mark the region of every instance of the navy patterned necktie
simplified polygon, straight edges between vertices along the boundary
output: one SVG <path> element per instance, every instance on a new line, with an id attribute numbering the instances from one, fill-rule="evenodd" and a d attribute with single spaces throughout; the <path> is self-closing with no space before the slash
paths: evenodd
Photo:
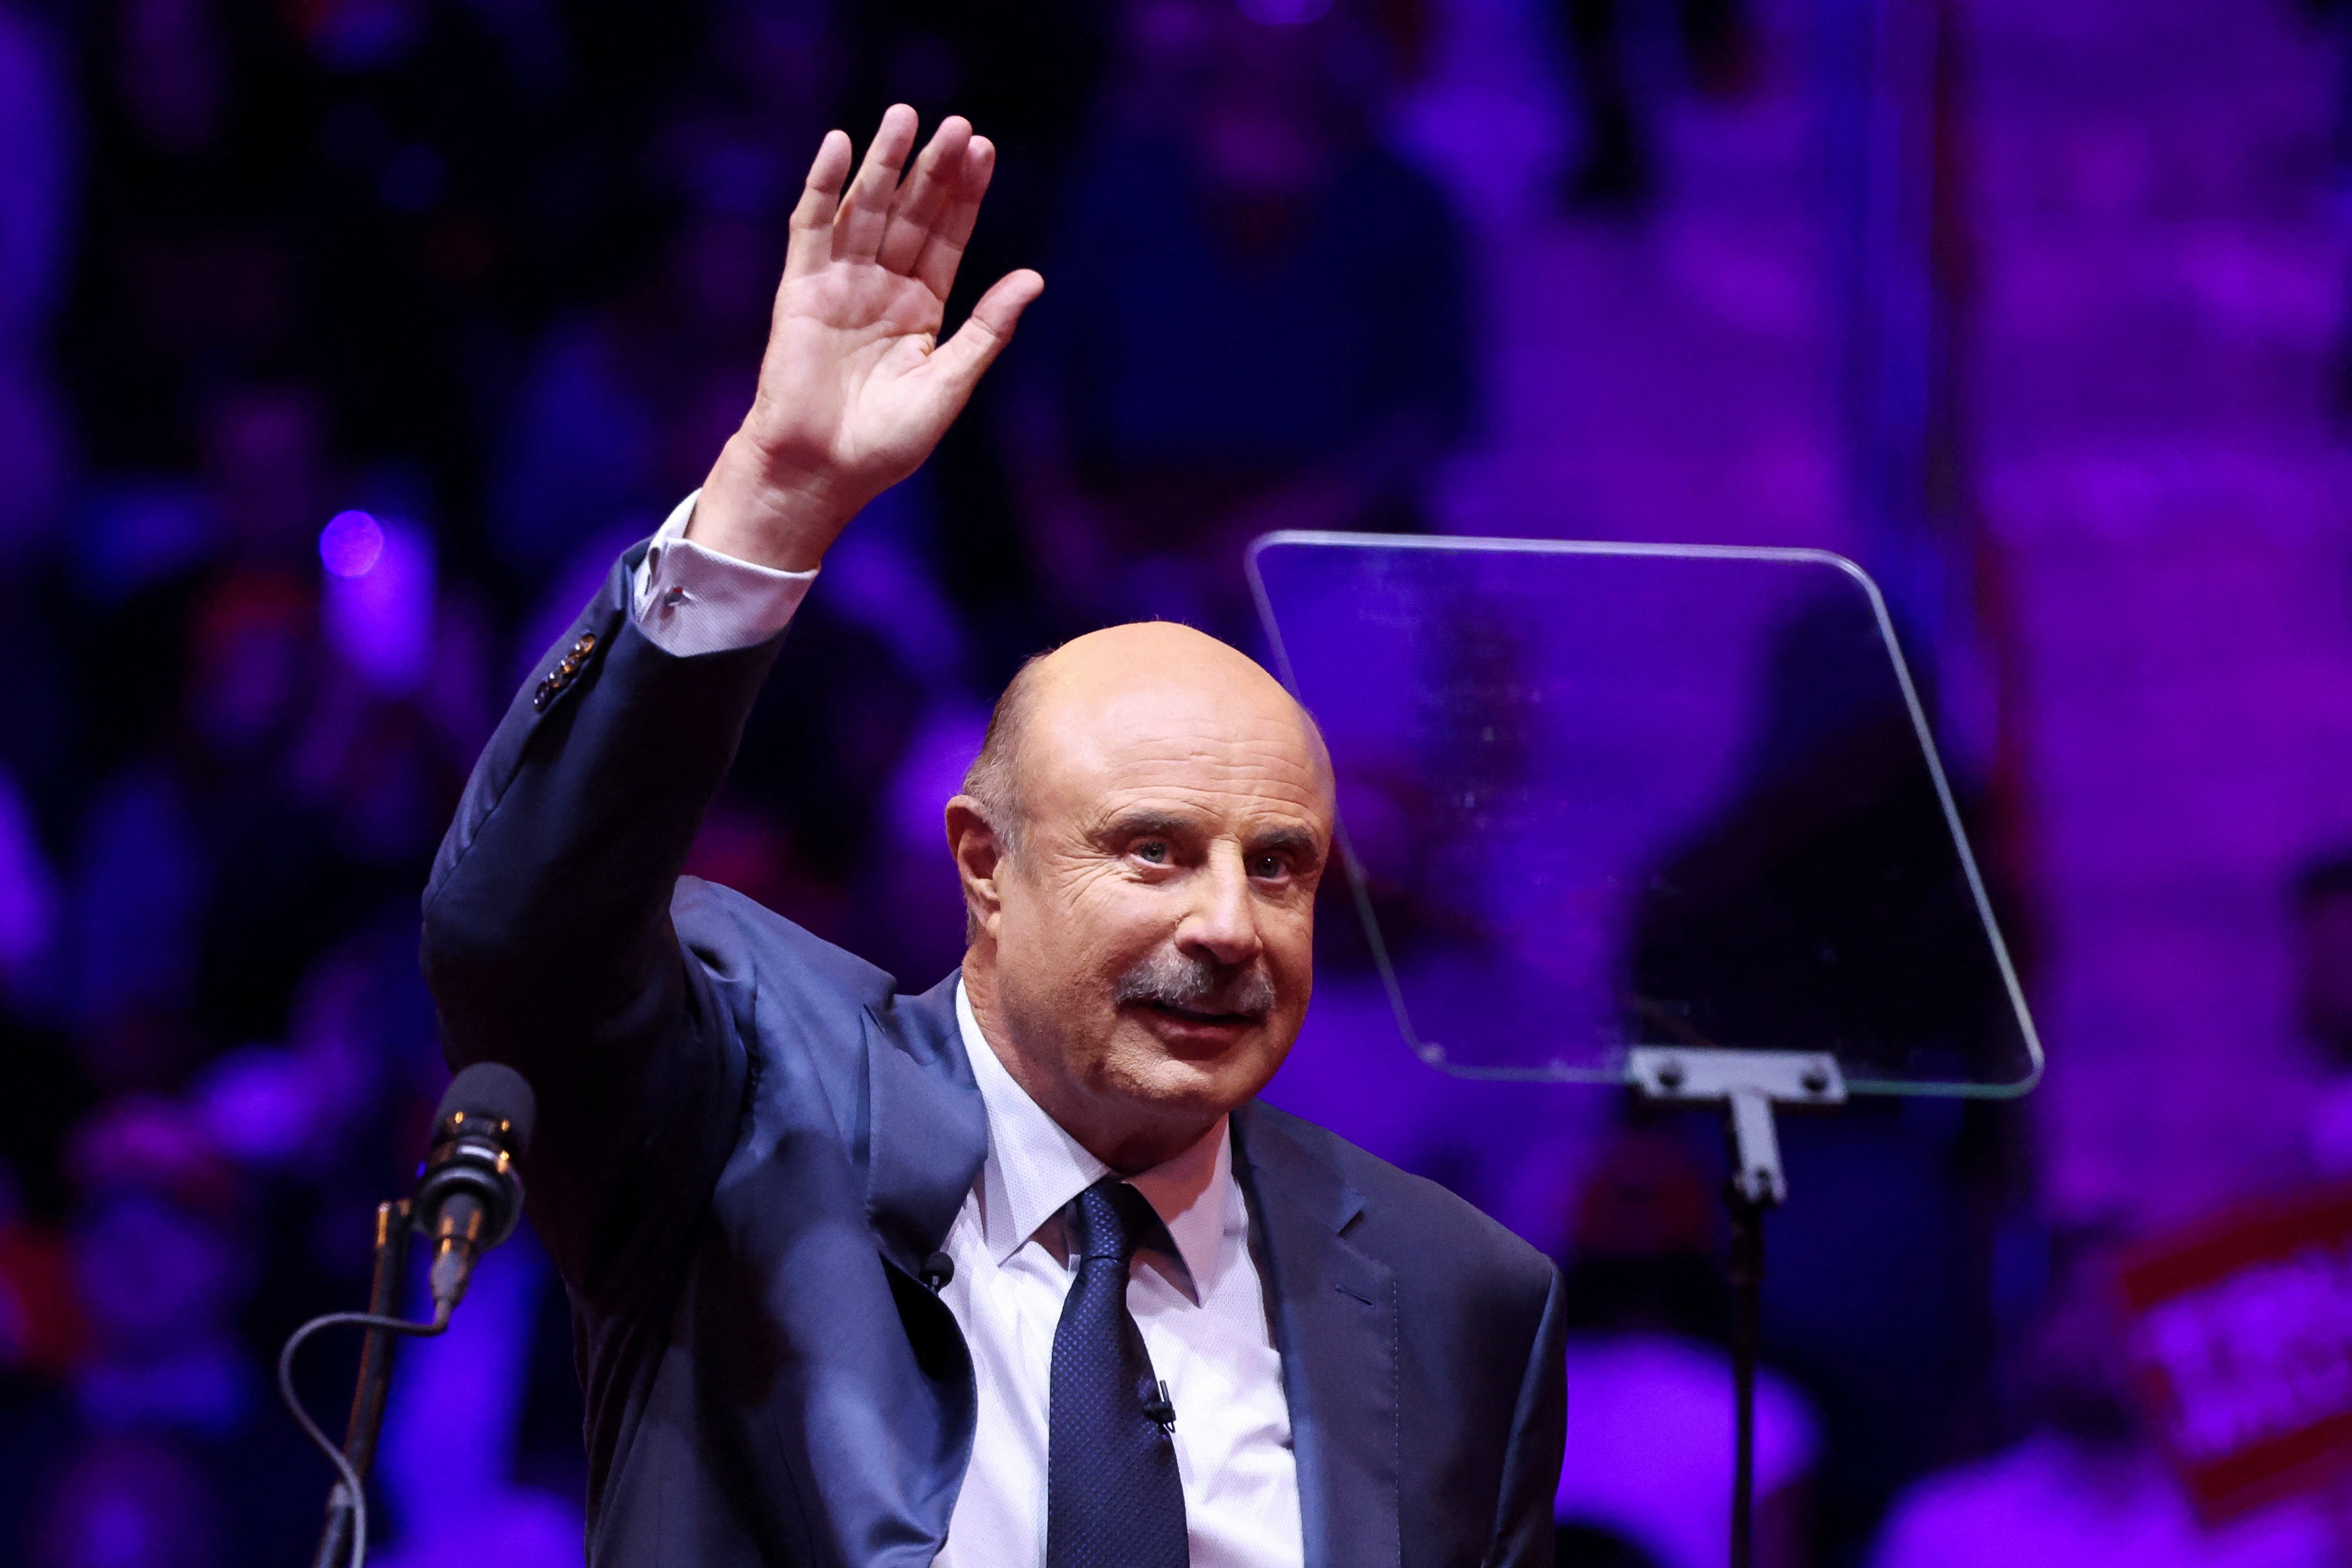
<path id="1" fill-rule="evenodd" d="M 1111 1175 L 1086 1190 L 1064 1211 L 1076 1276 L 1058 1321 L 1051 1363 L 1046 1568 L 1189 1568 L 1189 1550 L 1183 1499 L 1172 1439 L 1172 1416 L 1160 1394 L 1142 1337 L 1127 1306 L 1130 1261 L 1139 1244 L 1173 1249 L 1158 1215 L 1136 1188 Z"/>

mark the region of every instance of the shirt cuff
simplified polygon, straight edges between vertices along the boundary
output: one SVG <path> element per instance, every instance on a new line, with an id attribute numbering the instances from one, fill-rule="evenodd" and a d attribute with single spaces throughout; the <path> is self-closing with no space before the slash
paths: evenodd
<path id="1" fill-rule="evenodd" d="M 656 531 L 635 575 L 632 616 L 643 635 L 673 656 L 688 657 L 730 650 L 767 642 L 786 627 L 818 573 L 789 572 L 750 563 L 704 546 L 684 537 L 700 492 L 689 493 Z"/>

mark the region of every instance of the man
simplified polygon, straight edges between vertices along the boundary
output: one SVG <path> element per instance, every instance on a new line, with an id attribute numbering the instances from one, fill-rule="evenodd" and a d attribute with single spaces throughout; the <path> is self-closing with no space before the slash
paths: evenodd
<path id="1" fill-rule="evenodd" d="M 1034 663 L 1010 689 L 947 826 L 971 924 L 961 971 L 921 996 L 734 893 L 677 875 L 790 616 L 831 542 L 866 502 L 923 459 L 1044 284 L 1025 270 L 998 281 L 953 338 L 933 342 L 993 155 L 960 119 L 945 121 L 908 173 L 915 115 L 892 109 L 853 184 L 847 137 L 826 137 L 798 208 L 754 405 L 698 493 L 616 571 L 515 705 L 478 765 L 425 893 L 425 958 L 454 1061 L 506 1060 L 538 1087 L 541 1132 L 526 1170 L 537 1222 L 573 1294 L 591 1458 L 591 1561 L 613 1568 L 748 1568 L 754 1564 L 1048 1564 L 1050 1568 L 1520 1563 L 1546 1561 L 1562 1422 L 1560 1296 L 1549 1264 L 1462 1203 L 1254 1100 L 1291 1044 L 1309 997 L 1313 891 L 1331 850 L 1331 777 L 1311 723 L 1277 685 L 1234 650 L 1173 625 L 1112 627 Z"/>

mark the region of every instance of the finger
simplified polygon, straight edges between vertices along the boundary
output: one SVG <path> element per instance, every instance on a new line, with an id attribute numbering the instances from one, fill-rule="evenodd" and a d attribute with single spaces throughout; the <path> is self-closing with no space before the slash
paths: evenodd
<path id="1" fill-rule="evenodd" d="M 992 175 L 995 148 L 987 138 L 974 135 L 967 145 L 957 185 L 931 226 L 929 236 L 913 266 L 912 276 L 943 300 L 947 298 L 976 223 L 981 205 Z"/>
<path id="2" fill-rule="evenodd" d="M 838 206 L 842 184 L 848 174 L 852 161 L 852 146 L 847 133 L 837 130 L 827 132 L 812 163 L 804 188 L 792 215 L 785 274 L 788 278 L 814 271 L 824 265 L 831 255 L 833 222 Z"/>
<path id="3" fill-rule="evenodd" d="M 961 329 L 932 353 L 931 365 L 961 396 L 968 396 L 974 384 L 1009 342 L 1024 310 L 1042 293 L 1045 284 L 1040 273 L 1024 268 L 1001 278 L 982 297 Z"/>
<path id="4" fill-rule="evenodd" d="M 877 257 L 882 267 L 903 275 L 910 272 L 929 237 L 932 226 L 960 182 L 971 132 L 969 121 L 952 115 L 942 121 L 908 177 L 901 184 Z"/>
<path id="5" fill-rule="evenodd" d="M 916 111 L 901 103 L 887 110 L 866 157 L 835 216 L 832 253 L 835 260 L 871 260 L 877 254 L 885 233 L 900 172 L 913 146 L 918 126 Z"/>

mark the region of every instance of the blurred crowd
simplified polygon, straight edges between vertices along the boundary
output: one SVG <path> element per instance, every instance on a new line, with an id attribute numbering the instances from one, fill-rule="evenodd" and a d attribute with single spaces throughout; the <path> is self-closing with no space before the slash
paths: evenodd
<path id="1" fill-rule="evenodd" d="M 1003 151 L 960 290 L 1036 264 L 1050 286 L 1016 347 L 927 469 L 881 500 L 829 559 L 688 869 L 740 889 L 921 988 L 961 956 L 961 909 L 938 824 L 1002 683 L 1028 653 L 1105 620 L 1166 615 L 1254 642 L 1237 565 L 1243 542 L 1271 528 L 1420 529 L 1431 468 L 1479 426 L 1476 300 L 1447 198 L 1383 137 L 1385 110 L 1426 62 L 1432 21 L 1417 0 L 0 0 L 0 1561 L 48 1568 L 285 1568 L 307 1559 L 328 1479 L 269 1392 L 275 1348 L 303 1318 L 365 1300 L 373 1205 L 401 1190 L 446 1073 L 415 960 L 416 895 L 467 766 L 520 678 L 626 547 L 694 487 L 748 402 L 791 204 L 823 130 L 868 127 L 889 101 L 968 114 Z M 2013 1131 L 1996 1114 L 1885 1107 L 1791 1135 L 1792 1160 L 1877 1208 L 1846 1226 L 1800 1220 L 1760 1418 L 1766 1563 L 1861 1563 L 1893 1504 L 1888 1566 L 2110 1558 L 1941 1552 L 2045 1468 L 2114 1463 L 2191 1541 L 2103 1363 L 2066 1353 L 2068 1292 L 2001 1241 L 2019 1188 Z M 1719 1561 L 1728 1475 L 1727 1326 L 1708 1132 L 1605 1111 L 1575 1180 L 1544 1198 L 1570 1268 L 1578 1330 L 1560 1561 L 1685 1568 Z M 404 1355 L 381 1466 L 380 1560 L 576 1562 L 583 1467 L 562 1290 L 526 1236 L 487 1264 L 450 1340 Z M 1652 200 L 1657 174 L 1608 0 L 1566 0 L 1557 19 L 1590 112 L 1565 200 L 1619 216 Z M 1731 95 L 1753 68 L 1742 6 L 1687 0 L 1680 19 L 1695 87 Z M 1490 1177 L 1454 1139 L 1369 1119 L 1367 1142 L 1476 1198 Z M 2320 868 L 2303 889 L 2320 970 L 2352 973 L 2352 875 Z M 322 1345 L 297 1380 L 322 1415 L 347 1399 L 356 1347 Z M 2313 984 L 2315 1031 L 2350 1065 L 2352 1003 Z M 1975 1452 L 2011 1467 L 1895 1504 L 1933 1467 Z M 1364 967 L 1335 905 L 1332 1016 Z M 2207 1559 L 2145 1546 L 2138 1566 Z"/>

